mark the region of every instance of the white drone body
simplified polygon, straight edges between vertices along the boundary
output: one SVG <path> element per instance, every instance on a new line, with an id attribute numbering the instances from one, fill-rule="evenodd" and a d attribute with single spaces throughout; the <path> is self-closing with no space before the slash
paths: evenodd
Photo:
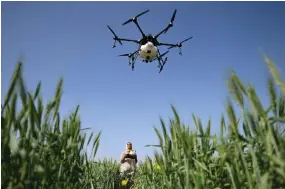
<path id="1" fill-rule="evenodd" d="M 144 45 L 141 45 L 141 46 L 138 52 L 139 52 L 139 56 L 144 60 L 147 61 L 151 61 L 157 57 L 158 50 L 156 46 L 154 46 L 152 42 L 148 42 Z"/>

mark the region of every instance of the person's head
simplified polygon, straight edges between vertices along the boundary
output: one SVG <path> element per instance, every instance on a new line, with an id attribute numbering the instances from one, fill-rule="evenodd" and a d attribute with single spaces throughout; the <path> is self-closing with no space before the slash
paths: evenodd
<path id="1" fill-rule="evenodd" d="M 126 146 L 126 149 L 131 150 L 132 150 L 132 143 L 130 142 L 128 142 Z"/>

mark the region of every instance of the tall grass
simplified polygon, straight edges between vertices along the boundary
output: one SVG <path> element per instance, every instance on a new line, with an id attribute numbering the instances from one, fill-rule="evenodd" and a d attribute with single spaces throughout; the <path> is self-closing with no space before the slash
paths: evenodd
<path id="1" fill-rule="evenodd" d="M 81 134 L 82 128 L 78 112 L 79 106 L 70 114 L 68 118 L 61 120 L 62 117 L 59 112 L 60 100 L 61 102 L 63 79 L 59 80 L 54 97 L 47 105 L 43 105 L 43 100 L 40 96 L 41 83 L 38 83 L 36 90 L 33 94 L 27 90 L 22 77 L 22 65 L 21 61 L 17 66 L 11 79 L 10 84 L 1 112 L 1 188 L 9 188 L 13 189 L 22 188 L 82 188 L 82 186 L 87 186 L 88 182 L 85 178 L 85 169 L 88 164 L 87 154 L 83 152 L 84 144 L 92 144 L 94 157 L 99 146 L 100 131 L 98 134 L 91 133 L 90 136 Z"/>
<path id="2" fill-rule="evenodd" d="M 121 183 L 121 179 L 119 173 L 119 163 L 115 160 L 113 160 L 109 158 L 105 158 L 102 160 L 97 161 L 99 162 L 94 162 L 89 164 L 89 169 L 85 170 L 89 172 L 85 176 L 85 180 L 90 181 L 88 182 L 92 183 L 93 188 L 100 189 L 119 189 L 123 187 Z"/>
<path id="3" fill-rule="evenodd" d="M 168 121 L 168 127 L 165 120 L 161 120 L 161 129 L 153 127 L 160 143 L 156 145 L 146 145 L 158 147 L 154 154 L 154 158 L 147 158 L 140 164 L 134 179 L 134 188 L 145 189 L 202 189 L 207 188 L 216 189 L 241 188 L 258 189 L 285 188 L 285 85 L 273 63 L 265 56 L 265 61 L 272 75 L 268 82 L 268 93 L 270 104 L 269 108 L 264 106 L 252 85 L 245 86 L 236 74 L 232 73 L 228 79 L 227 84 L 231 98 L 227 100 L 226 113 L 221 117 L 220 126 L 220 136 L 211 133 L 212 124 L 210 119 L 206 126 L 202 125 L 201 119 L 193 115 L 195 129 L 184 123 L 180 118 L 176 109 L 172 106 L 174 117 Z M 5 100 L 2 105 L 1 116 L 1 156 L 2 166 L 1 188 L 81 188 L 104 189 L 116 189 L 127 188 L 121 184 L 119 173 L 119 163 L 108 158 L 98 162 L 91 162 L 98 150 L 101 133 L 87 135 L 83 133 L 79 115 L 79 105 L 67 118 L 62 120 L 59 109 L 62 93 L 63 80 L 60 79 L 56 88 L 54 98 L 45 106 L 40 95 L 41 83 L 39 83 L 34 93 L 28 92 L 22 77 L 22 63 L 20 62 L 14 72 Z M 87 153 L 82 150 L 87 143 L 92 146 L 91 160 L 87 158 Z M 239 105 L 235 109 L 233 103 Z"/>
<path id="4" fill-rule="evenodd" d="M 136 183 L 140 188 L 151 189 L 169 189 L 178 188 L 191 189 L 217 188 L 224 189 L 228 188 L 239 189 L 244 188 L 259 189 L 285 188 L 285 139 L 284 134 L 285 112 L 285 85 L 273 63 L 265 56 L 265 61 L 269 68 L 274 79 L 268 79 L 268 92 L 270 103 L 270 107 L 264 108 L 253 86 L 245 86 L 236 74 L 232 73 L 228 80 L 228 87 L 232 98 L 227 101 L 226 114 L 221 117 L 220 125 L 221 131 L 221 136 L 216 136 L 211 133 L 211 120 L 204 128 L 199 118 L 193 116 L 196 129 L 193 131 L 181 121 L 176 109 L 172 106 L 174 118 L 169 120 L 169 125 L 168 130 L 164 120 L 161 120 L 161 132 L 157 127 L 153 127 L 159 139 L 159 145 L 146 145 L 158 147 L 161 153 L 155 152 L 154 159 L 148 158 L 141 166 L 136 178 Z M 239 105 L 239 112 L 242 116 L 239 120 L 236 115 L 237 110 L 233 107 L 233 101 Z M 280 87 L 280 94 L 278 95 L 275 83 Z"/>

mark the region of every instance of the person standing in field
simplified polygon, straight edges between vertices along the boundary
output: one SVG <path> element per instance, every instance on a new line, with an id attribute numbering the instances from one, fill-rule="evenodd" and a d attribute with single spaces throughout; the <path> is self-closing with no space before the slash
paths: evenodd
<path id="1" fill-rule="evenodd" d="M 125 176 L 130 174 L 133 175 L 136 169 L 137 159 L 137 155 L 135 150 L 133 150 L 131 142 L 128 142 L 125 150 L 122 154 L 120 160 L 121 164 L 120 169 L 121 176 Z"/>

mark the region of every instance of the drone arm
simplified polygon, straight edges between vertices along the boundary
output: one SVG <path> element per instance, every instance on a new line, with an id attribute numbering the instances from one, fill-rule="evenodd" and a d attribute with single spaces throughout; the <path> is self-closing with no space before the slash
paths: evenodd
<path id="1" fill-rule="evenodd" d="M 116 41 L 118 41 L 122 46 L 122 41 L 126 41 L 138 43 L 140 42 L 137 40 L 127 39 L 115 37 L 113 38 L 114 40 L 113 48 L 117 47 L 116 46 Z"/>
<path id="2" fill-rule="evenodd" d="M 122 38 L 115 38 L 115 40 L 122 41 L 126 41 L 138 43 L 140 42 L 137 40 L 128 39 Z"/>
<path id="3" fill-rule="evenodd" d="M 180 44 L 171 44 L 163 43 L 159 43 L 159 45 L 169 46 L 168 49 L 174 48 L 177 47 L 179 48 L 179 54 L 182 55 L 181 48 L 182 44 L 181 46 L 181 42 Z"/>
<path id="4" fill-rule="evenodd" d="M 135 17 L 128 20 L 121 25 L 124 25 L 130 23 L 130 22 L 134 22 L 138 28 L 144 38 L 145 36 L 145 35 L 138 23 L 137 20 L 137 18 L 150 11 L 148 10 L 147 10 L 143 12 L 135 16 Z"/>
<path id="5" fill-rule="evenodd" d="M 158 33 L 155 37 L 157 39 L 163 32 L 166 33 L 172 26 L 173 28 L 173 24 L 177 10 L 175 8 L 175 10 L 170 21 L 170 22 L 165 29 Z"/>
<path id="6" fill-rule="evenodd" d="M 144 38 L 145 35 L 138 23 L 136 19 L 135 18 L 134 22 L 138 28 Z"/>
<path id="7" fill-rule="evenodd" d="M 173 44 L 159 43 L 159 45 L 162 45 L 169 46 L 168 49 L 175 48 L 173 47 L 178 47 L 180 52 L 178 53 L 181 55 L 182 55 L 181 48 L 183 43 L 189 40 L 190 39 L 194 38 L 192 37 L 190 37 L 186 39 L 177 44 Z"/>
<path id="8" fill-rule="evenodd" d="M 178 45 L 177 44 L 173 44 L 163 43 L 159 43 L 158 46 L 165 46 L 174 47 L 178 47 Z"/>
<path id="9" fill-rule="evenodd" d="M 157 34 L 155 36 L 156 40 L 163 32 L 165 32 L 172 26 L 168 25 L 167 27 Z"/>

